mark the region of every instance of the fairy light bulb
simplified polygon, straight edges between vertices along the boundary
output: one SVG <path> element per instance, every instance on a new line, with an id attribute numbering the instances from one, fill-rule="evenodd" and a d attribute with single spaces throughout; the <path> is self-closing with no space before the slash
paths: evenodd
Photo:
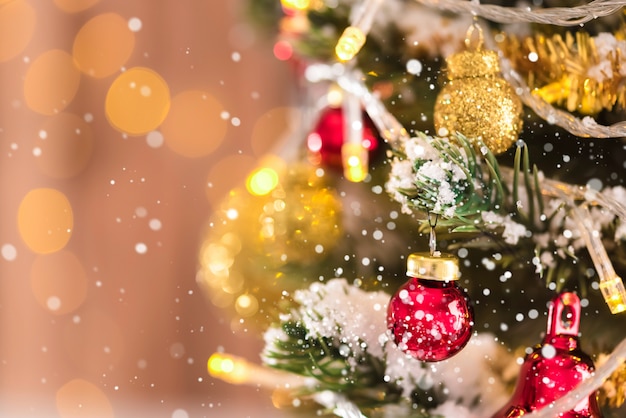
<path id="1" fill-rule="evenodd" d="M 351 24 L 344 31 L 336 44 L 335 51 L 336 56 L 342 61 L 351 61 L 361 49 L 365 43 L 367 34 L 370 30 L 375 16 L 383 0 L 364 0 L 361 4 L 356 6 L 352 9 Z"/>
<path id="2" fill-rule="evenodd" d="M 626 291 L 622 279 L 616 275 L 614 278 L 610 279 L 601 280 L 600 285 L 600 289 L 605 301 L 607 304 L 612 314 L 620 313 L 626 311 Z"/>
<path id="3" fill-rule="evenodd" d="M 308 0 L 281 0 L 281 4 L 284 9 L 295 11 L 306 11 L 310 6 L 310 1 Z"/>
<path id="4" fill-rule="evenodd" d="M 364 180 L 368 173 L 368 152 L 363 143 L 364 124 L 360 101 L 357 96 L 348 92 L 344 92 L 343 97 L 342 109 L 344 114 L 344 142 L 341 148 L 342 164 L 345 178 L 350 181 L 355 182 L 359 182 Z"/>
<path id="5" fill-rule="evenodd" d="M 361 143 L 344 143 L 341 149 L 342 159 L 345 178 L 352 182 L 361 182 L 367 177 L 368 171 L 368 152 Z"/>

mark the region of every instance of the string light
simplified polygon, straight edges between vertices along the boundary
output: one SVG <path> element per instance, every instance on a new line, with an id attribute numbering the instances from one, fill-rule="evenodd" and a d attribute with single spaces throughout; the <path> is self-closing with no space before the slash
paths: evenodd
<path id="1" fill-rule="evenodd" d="M 298 388 L 306 385 L 306 381 L 301 377 L 296 375 L 265 367 L 252 363 L 240 357 L 220 352 L 211 355 L 207 362 L 207 369 L 210 376 L 217 378 L 231 384 L 246 384 L 271 388 Z"/>
<path id="2" fill-rule="evenodd" d="M 486 4 L 482 5 L 475 1 L 453 0 L 414 0 L 419 3 L 428 6 L 455 13 L 463 13 L 481 17 L 494 22 L 503 23 L 529 22 L 560 26 L 576 26 L 592 20 L 618 12 L 622 7 L 626 6 L 626 0 L 595 0 L 583 5 L 575 7 L 557 7 L 534 10 L 527 7 L 507 7 Z"/>
<path id="3" fill-rule="evenodd" d="M 362 143 L 363 139 L 363 121 L 360 101 L 357 96 L 349 92 L 344 92 L 342 105 L 344 117 L 344 143 L 341 148 L 342 160 L 344 171 L 344 175 L 349 181 L 356 182 L 364 181 L 368 173 L 368 153 Z"/>
<path id="4" fill-rule="evenodd" d="M 376 13 L 383 0 L 367 0 L 352 9 L 351 24 L 345 29 L 337 43 L 335 50 L 337 57 L 342 61 L 349 61 L 357 54 L 365 43 L 366 37 L 370 30 Z"/>

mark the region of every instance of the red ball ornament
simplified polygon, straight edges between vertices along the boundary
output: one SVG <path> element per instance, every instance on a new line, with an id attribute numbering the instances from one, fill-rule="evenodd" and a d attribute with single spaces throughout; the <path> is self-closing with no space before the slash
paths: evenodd
<path id="1" fill-rule="evenodd" d="M 579 298 L 573 293 L 567 292 L 557 296 L 550 304 L 547 333 L 541 344 L 536 346 L 532 353 L 527 356 L 520 370 L 520 376 L 514 393 L 509 403 L 494 414 L 492 418 L 512 418 L 524 416 L 528 413 L 540 409 L 565 395 L 593 373 L 594 367 L 591 358 L 580 349 L 578 335 L 581 308 Z M 596 399 L 596 393 L 592 393 L 587 399 L 582 399 L 574 409 L 554 416 L 565 418 L 602 418 Z"/>
<path id="2" fill-rule="evenodd" d="M 467 294 L 456 284 L 459 277 L 458 259 L 452 255 L 437 253 L 433 255 L 426 253 L 414 253 L 409 256 L 407 263 L 407 276 L 412 278 L 402 286 L 391 299 L 388 306 L 387 325 L 400 349 L 422 361 L 429 362 L 441 361 L 451 357 L 461 350 L 467 343 L 472 335 L 473 313 Z"/>
<path id="3" fill-rule="evenodd" d="M 307 147 L 309 151 L 310 159 L 316 164 L 322 164 L 326 166 L 342 169 L 342 146 L 345 141 L 345 124 L 344 113 L 342 108 L 329 107 L 322 112 L 318 121 L 314 129 L 307 137 Z M 364 149 L 368 151 L 371 159 L 379 145 L 379 136 L 373 123 L 366 112 L 362 112 L 363 134 L 363 139 L 362 144 Z"/>

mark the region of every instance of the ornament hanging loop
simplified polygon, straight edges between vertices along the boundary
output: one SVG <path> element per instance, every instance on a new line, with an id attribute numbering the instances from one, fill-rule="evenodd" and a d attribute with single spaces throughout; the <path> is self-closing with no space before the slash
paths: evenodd
<path id="1" fill-rule="evenodd" d="M 470 50 L 478 51 L 482 50 L 484 42 L 484 36 L 483 31 L 481 27 L 477 21 L 475 17 L 472 25 L 468 29 L 466 33 L 465 41 L 464 42 L 467 49 Z"/>
<path id="2" fill-rule="evenodd" d="M 428 221 L 430 229 L 429 236 L 429 250 L 431 256 L 435 256 L 439 253 L 436 249 L 436 233 L 435 228 L 437 224 L 439 214 L 435 214 L 434 221 L 433 220 L 430 211 L 428 214 Z"/>
<path id="3" fill-rule="evenodd" d="M 559 335 L 577 337 L 579 329 L 581 309 L 581 305 L 580 300 L 576 294 L 571 292 L 567 292 L 561 294 L 552 301 L 549 308 L 547 333 L 546 337 L 555 337 Z"/>

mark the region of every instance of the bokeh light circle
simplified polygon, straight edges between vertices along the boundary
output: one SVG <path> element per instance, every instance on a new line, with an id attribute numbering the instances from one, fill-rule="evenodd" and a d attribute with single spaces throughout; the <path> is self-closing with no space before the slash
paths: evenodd
<path id="1" fill-rule="evenodd" d="M 63 193 L 55 189 L 47 188 L 41 188 L 30 190 L 22 200 L 18 209 L 18 230 L 24 242 L 32 251 L 42 254 L 52 253 L 65 247 L 72 234 L 73 222 L 73 212 L 69 201 Z"/>
<path id="2" fill-rule="evenodd" d="M 105 13 L 92 18 L 83 25 L 75 37 L 73 45 L 73 56 L 79 69 L 86 74 L 96 78 L 106 77 L 120 70 L 132 54 L 135 44 L 135 37 L 126 20 L 117 14 L 113 13 Z"/>
<path id="3" fill-rule="evenodd" d="M 224 157 L 212 166 L 207 176 L 206 186 L 206 194 L 208 201 L 216 204 L 231 190 L 238 180 L 235 174 L 240 174 L 242 178 L 251 170 L 256 166 L 257 160 L 252 156 L 236 154 Z"/>
<path id="4" fill-rule="evenodd" d="M 199 90 L 187 90 L 176 95 L 172 100 L 172 105 L 169 113 L 161 127 L 167 146 L 180 155 L 192 158 L 206 156 L 215 150 L 223 141 L 227 128 L 227 121 L 220 116 L 224 108 L 219 101 L 207 93 Z"/>
<path id="5" fill-rule="evenodd" d="M 60 9 L 65 12 L 70 13 L 74 13 L 82 11 L 88 9 L 96 4 L 101 0 L 54 0 L 55 5 Z"/>
<path id="6" fill-rule="evenodd" d="M 60 315 L 69 313 L 77 309 L 84 301 L 87 294 L 87 281 L 85 271 L 81 263 L 74 253 L 66 250 L 62 250 L 55 253 L 38 256 L 33 263 L 31 269 L 31 287 L 36 300 L 43 307 L 53 313 Z"/>
<path id="7" fill-rule="evenodd" d="M 131 135 L 142 135 L 154 130 L 161 124 L 167 115 L 170 108 L 170 94 L 168 85 L 162 77 L 151 69 L 142 67 L 133 67 L 117 77 L 110 86 L 105 99 L 105 110 L 109 123 L 118 130 Z"/>
<path id="8" fill-rule="evenodd" d="M 253 127 L 251 138 L 251 145 L 252 149 L 256 155 L 262 155 L 275 146 L 279 139 L 284 138 L 285 132 L 289 132 L 290 121 L 294 120 L 294 115 L 295 109 L 291 107 L 277 107 L 268 111 L 258 118 Z"/>
<path id="9" fill-rule="evenodd" d="M 32 38 L 36 24 L 36 16 L 34 8 L 24 0 L 14 0 L 2 5 L 0 8 L 0 62 L 8 61 L 16 56 L 24 50 Z"/>
<path id="10" fill-rule="evenodd" d="M 80 82 L 80 72 L 74 63 L 72 56 L 64 51 L 56 49 L 44 52 L 31 63 L 24 80 L 24 92 L 25 100 L 29 108 L 44 115 L 52 115 L 60 112 L 68 106 L 76 95 Z"/>
<path id="11" fill-rule="evenodd" d="M 64 384 L 56 393 L 56 402 L 57 410 L 61 418 L 90 418 L 94 417 L 105 418 L 114 418 L 113 408 L 110 401 L 102 390 L 94 384 L 84 379 L 76 378 Z"/>
<path id="12" fill-rule="evenodd" d="M 94 147 L 92 130 L 88 123 L 81 117 L 68 113 L 61 113 L 49 118 L 42 126 L 39 137 L 34 145 L 41 150 L 41 155 L 35 161 L 42 172 L 51 177 L 58 178 L 68 178 L 74 176 L 83 170 L 90 160 Z M 40 138 L 45 134 L 45 139 Z"/>

